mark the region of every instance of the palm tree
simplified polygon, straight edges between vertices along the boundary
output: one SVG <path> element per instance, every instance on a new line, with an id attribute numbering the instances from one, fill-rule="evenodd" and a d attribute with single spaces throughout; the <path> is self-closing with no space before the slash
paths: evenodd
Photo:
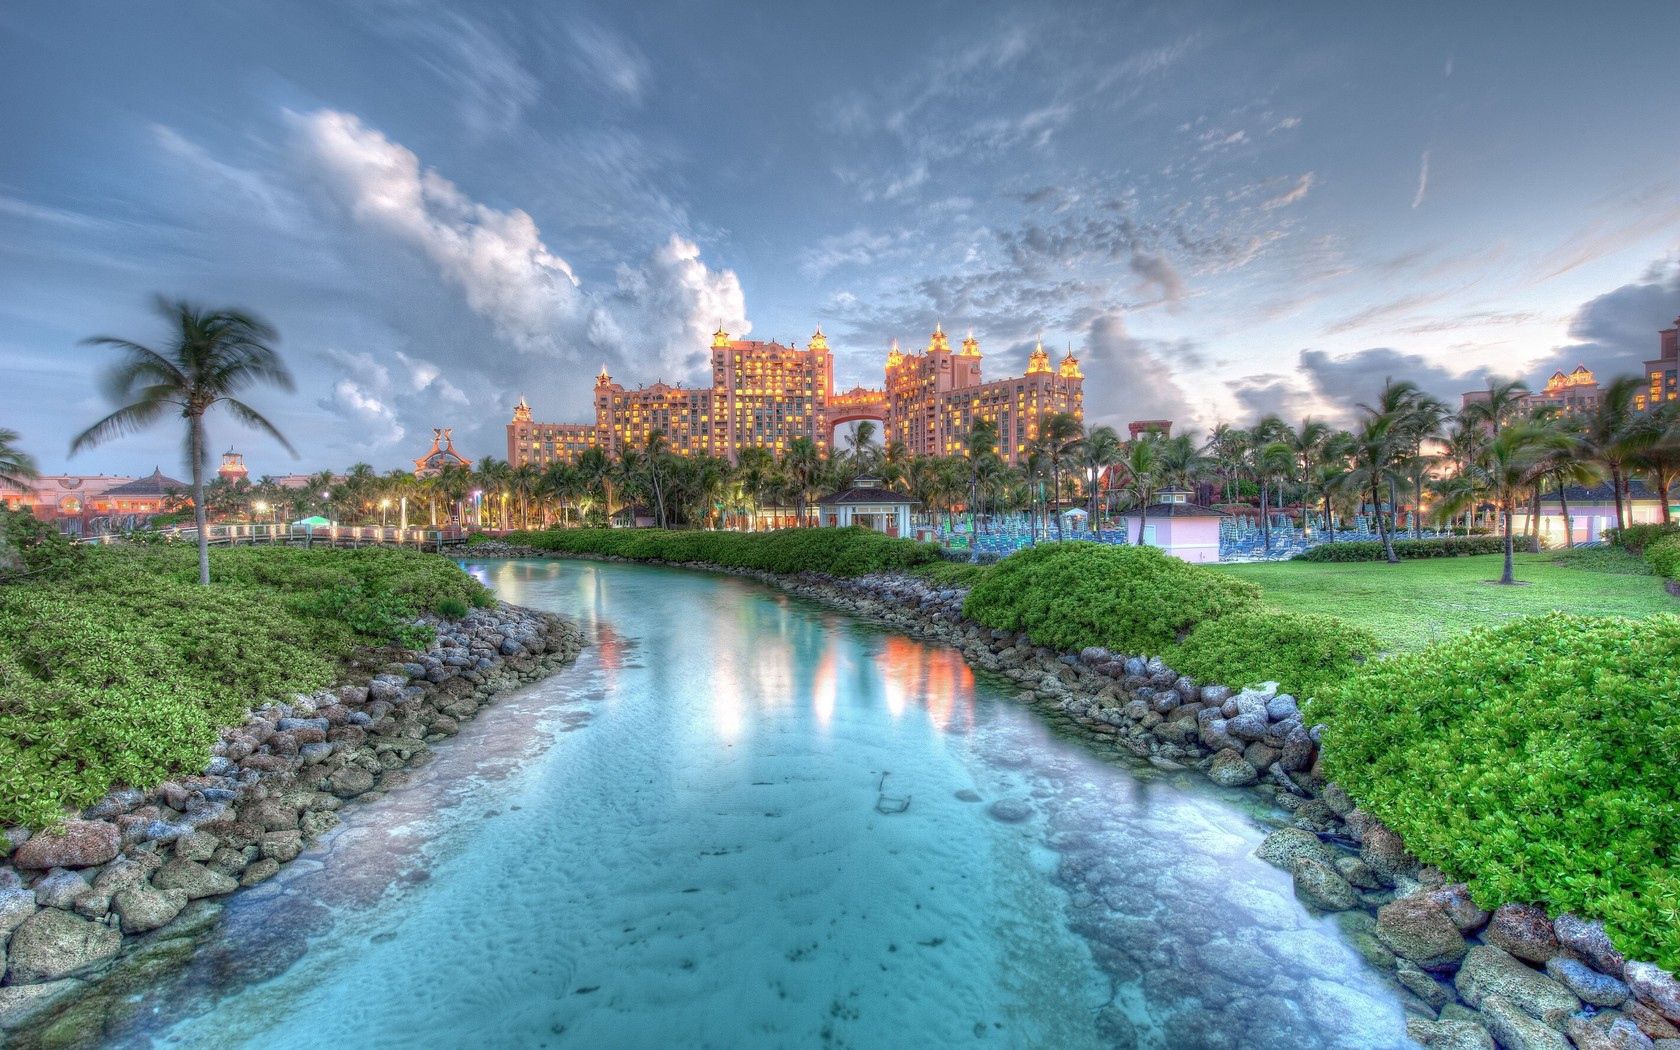
<path id="1" fill-rule="evenodd" d="M 1528 488 L 1534 484 L 1548 454 L 1567 450 L 1570 441 L 1564 435 L 1543 425 L 1527 421 L 1507 423 L 1488 443 L 1473 470 L 1494 496 L 1503 520 L 1503 539 L 1504 561 L 1500 584 L 1514 584 L 1512 520 L 1516 503 Z"/>
<path id="2" fill-rule="evenodd" d="M 1558 494 L 1567 548 L 1573 549 L 1573 525 L 1570 517 L 1567 491 L 1569 487 L 1594 485 L 1602 481 L 1602 471 L 1598 465 L 1585 457 L 1582 452 L 1581 422 L 1573 417 L 1558 417 L 1547 421 L 1548 425 L 1566 440 L 1561 446 L 1544 450 L 1535 467 L 1535 502 L 1532 517 L 1535 521 L 1533 553 L 1539 553 L 1539 500 L 1543 485 L 1549 482 Z"/>
<path id="3" fill-rule="evenodd" d="M 1634 376 L 1620 376 L 1601 388 L 1599 400 L 1582 418 L 1581 448 L 1586 457 L 1602 465 L 1610 475 L 1618 530 L 1625 528 L 1628 522 L 1624 509 L 1624 497 L 1631 469 L 1643 443 L 1635 423 L 1634 399 L 1643 386 L 1642 380 Z"/>
<path id="4" fill-rule="evenodd" d="M 1157 490 L 1161 439 L 1156 433 L 1146 432 L 1127 442 L 1118 465 L 1124 475 L 1123 490 L 1139 513 L 1138 536 L 1136 543 L 1140 546 L 1144 545 L 1148 506 Z"/>
<path id="5" fill-rule="evenodd" d="M 785 453 L 782 466 L 787 475 L 794 496 L 799 527 L 807 525 L 807 507 L 813 490 L 822 474 L 823 464 L 821 452 L 810 438 L 799 437 L 791 440 Z"/>
<path id="6" fill-rule="evenodd" d="M 977 517 L 980 500 L 980 478 L 985 465 L 998 460 L 997 449 L 1000 428 L 995 420 L 982 417 L 974 420 L 965 439 L 965 450 L 968 467 L 968 485 L 970 561 L 978 563 L 979 557 Z"/>
<path id="7" fill-rule="evenodd" d="M 1119 462 L 1124 453 L 1123 444 L 1114 429 L 1108 426 L 1097 426 L 1088 432 L 1078 450 L 1078 466 L 1082 468 L 1086 476 L 1088 487 L 1087 491 L 1089 524 L 1094 536 L 1099 531 L 1101 507 L 1099 498 L 1102 481 L 1109 468 Z"/>
<path id="8" fill-rule="evenodd" d="M 1631 436 L 1636 447 L 1634 465 L 1644 474 L 1648 489 L 1656 495 L 1660 503 L 1662 524 L 1672 524 L 1669 492 L 1680 479 L 1680 402 L 1663 402 L 1630 425 Z"/>
<path id="9" fill-rule="evenodd" d="M 21 489 L 26 487 L 29 480 L 38 477 L 38 470 L 34 458 L 17 447 L 19 435 L 16 431 L 6 428 L 0 428 L 0 483 L 10 485 Z"/>
<path id="10" fill-rule="evenodd" d="M 874 440 L 878 425 L 870 420 L 862 420 L 852 426 L 846 437 L 846 458 L 848 466 L 854 477 L 868 473 L 873 469 L 880 451 Z"/>
<path id="11" fill-rule="evenodd" d="M 1058 540 L 1064 538 L 1062 517 L 1059 511 L 1062 471 L 1072 463 L 1073 455 L 1082 437 L 1082 428 L 1077 418 L 1069 412 L 1047 414 L 1039 423 L 1039 439 L 1047 453 L 1047 463 L 1052 479 L 1051 496 L 1049 500 L 1050 513 L 1055 515 Z"/>
<path id="12" fill-rule="evenodd" d="M 1372 504 L 1386 561 L 1391 564 L 1399 563 L 1383 514 L 1382 495 L 1385 485 L 1393 485 L 1399 450 L 1404 447 L 1403 436 L 1395 434 L 1396 416 L 1366 408 L 1366 415 L 1358 431 L 1353 435 L 1349 450 L 1349 468 L 1342 482 L 1351 491 L 1368 494 Z"/>
<path id="13" fill-rule="evenodd" d="M 1530 389 L 1520 380 L 1503 380 L 1490 376 L 1487 381 L 1486 397 L 1471 401 L 1464 409 L 1464 413 L 1469 420 L 1487 426 L 1493 435 L 1497 435 L 1506 421 L 1519 411 Z"/>
<path id="14" fill-rule="evenodd" d="M 84 344 L 113 347 L 123 358 L 104 375 L 105 395 L 120 407 L 76 436 L 70 447 L 71 454 L 140 429 L 174 412 L 186 420 L 186 449 L 191 471 L 195 521 L 198 535 L 200 584 L 209 585 L 208 531 L 203 487 L 209 446 L 203 417 L 219 402 L 240 422 L 268 433 L 295 456 L 295 450 L 270 421 L 234 395 L 255 384 L 268 383 L 290 392 L 293 379 L 271 344 L 279 338 L 274 328 L 254 315 L 234 309 L 208 310 L 184 301 L 170 301 L 160 296 L 156 307 L 171 325 L 171 343 L 161 351 L 123 338 L 100 336 L 85 340 Z"/>

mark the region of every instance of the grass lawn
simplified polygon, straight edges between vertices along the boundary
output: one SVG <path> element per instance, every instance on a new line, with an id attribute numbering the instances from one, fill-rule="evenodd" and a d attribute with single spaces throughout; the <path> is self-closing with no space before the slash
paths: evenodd
<path id="1" fill-rule="evenodd" d="M 1482 582 L 1499 578 L 1502 560 L 1498 555 L 1404 561 L 1399 564 L 1282 562 L 1209 566 L 1260 584 L 1266 603 L 1287 611 L 1328 613 L 1362 625 L 1395 649 L 1411 649 L 1476 626 L 1497 624 L 1512 618 L 1558 610 L 1579 614 L 1642 617 L 1664 612 L 1680 614 L 1680 601 L 1666 594 L 1660 579 L 1615 571 L 1611 566 L 1577 567 L 1589 563 L 1558 564 L 1552 554 L 1517 554 L 1516 577 L 1528 586 L 1503 587 Z"/>

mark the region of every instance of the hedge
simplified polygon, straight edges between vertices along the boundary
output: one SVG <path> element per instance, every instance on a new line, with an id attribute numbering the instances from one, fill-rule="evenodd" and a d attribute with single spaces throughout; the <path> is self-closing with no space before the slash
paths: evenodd
<path id="1" fill-rule="evenodd" d="M 1304 700 L 1340 684 L 1380 651 L 1382 645 L 1373 633 L 1333 616 L 1272 610 L 1239 611 L 1195 626 L 1167 660 L 1174 668 L 1197 679 L 1240 687 L 1271 681 Z"/>
<path id="2" fill-rule="evenodd" d="M 623 557 L 632 560 L 670 562 L 702 562 L 720 566 L 791 574 L 809 571 L 847 578 L 876 572 L 908 570 L 942 560 L 937 545 L 890 537 L 859 527 L 842 528 L 798 528 L 752 533 L 642 529 L 568 529 L 509 534 L 506 543 L 573 553 Z"/>
<path id="3" fill-rule="evenodd" d="M 1396 540 L 1392 543 L 1396 556 L 1402 559 L 1412 559 L 1497 554 L 1503 554 L 1503 538 L 1498 536 L 1472 536 L 1444 538 Z M 1350 541 L 1320 544 L 1294 556 L 1292 560 L 1314 562 L 1346 562 L 1381 561 L 1387 557 L 1381 541 Z"/>
<path id="4" fill-rule="evenodd" d="M 1095 646 L 1126 654 L 1164 654 L 1198 623 L 1258 606 L 1260 589 L 1252 583 L 1188 564 L 1153 547 L 1071 542 L 1058 542 L 1020 550 L 999 562 L 969 591 L 963 613 L 989 627 L 1025 633 L 1035 644 L 1069 652 Z"/>
<path id="5" fill-rule="evenodd" d="M 1603 920 L 1623 953 L 1680 970 L 1680 670 L 1680 617 L 1666 614 L 1642 620 L 1580 617 L 1554 612 L 1472 632 L 1368 664 L 1346 684 L 1308 704 L 1307 715 L 1326 722 L 1322 753 L 1325 771 L 1368 810 L 1401 835 L 1417 858 L 1469 883 L 1476 902 L 1488 908 L 1514 900 Z"/>
<path id="6" fill-rule="evenodd" d="M 65 807 L 85 807 L 116 785 L 148 787 L 175 776 L 202 771 L 221 727 L 241 720 L 248 708 L 326 685 L 359 645 L 417 644 L 430 634 L 413 623 L 422 611 L 457 611 L 490 601 L 490 593 L 444 558 L 412 551 L 371 548 L 351 551 L 250 548 L 211 551 L 212 585 L 197 585 L 196 550 L 188 544 L 157 544 L 86 549 L 73 567 L 0 586 L 0 826 L 56 824 Z"/>
<path id="7" fill-rule="evenodd" d="M 1623 528 L 1606 530 L 1604 536 L 1607 542 L 1630 551 L 1636 554 L 1641 553 L 1649 546 L 1665 538 L 1680 535 L 1680 524 L 1647 523 L 1627 526 Z"/>
<path id="8" fill-rule="evenodd" d="M 1671 581 L 1680 577 L 1680 534 L 1669 534 L 1657 539 L 1644 547 L 1644 557 L 1654 573 Z"/>

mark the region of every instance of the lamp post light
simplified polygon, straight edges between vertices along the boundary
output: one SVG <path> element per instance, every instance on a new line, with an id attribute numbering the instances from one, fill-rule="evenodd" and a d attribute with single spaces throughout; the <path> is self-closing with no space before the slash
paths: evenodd
<path id="1" fill-rule="evenodd" d="M 391 504 L 390 498 L 382 498 L 379 503 L 379 507 L 381 511 L 381 528 L 384 529 L 387 525 L 387 512 Z"/>
<path id="2" fill-rule="evenodd" d="M 478 527 L 482 527 L 482 501 L 483 491 L 480 489 L 474 489 L 471 494 L 473 502 L 473 524 Z"/>
<path id="3" fill-rule="evenodd" d="M 404 495 L 400 497 L 400 521 L 399 528 L 401 532 L 406 532 L 407 526 L 407 519 L 406 515 L 407 509 L 407 497 Z"/>

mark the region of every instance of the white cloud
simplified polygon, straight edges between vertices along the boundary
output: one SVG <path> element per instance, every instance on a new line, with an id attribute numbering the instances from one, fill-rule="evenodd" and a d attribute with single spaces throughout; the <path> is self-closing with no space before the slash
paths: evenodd
<path id="1" fill-rule="evenodd" d="M 348 113 L 325 110 L 295 118 L 300 145 L 324 191 L 356 224 L 421 256 L 449 283 L 459 288 L 469 308 L 489 322 L 497 338 L 525 354 L 591 363 L 603 359 L 627 364 L 634 377 L 665 368 L 667 378 L 685 378 L 719 320 L 736 335 L 749 331 L 741 286 L 733 270 L 712 271 L 700 260 L 698 246 L 674 233 L 641 264 L 620 264 L 614 287 L 595 294 L 585 288 L 569 263 L 545 244 L 534 219 L 522 209 L 500 210 L 475 201 L 407 149 Z"/>
<path id="2" fill-rule="evenodd" d="M 645 96 L 651 74 L 651 66 L 645 55 L 629 40 L 601 26 L 591 23 L 577 22 L 570 27 L 574 63 L 587 80 L 610 91 L 632 104 L 639 104 Z"/>
<path id="3" fill-rule="evenodd" d="M 1263 210 L 1271 210 L 1296 203 L 1305 198 L 1317 180 L 1314 172 L 1307 172 L 1300 177 L 1290 189 L 1263 202 L 1260 206 Z"/>
<path id="4" fill-rule="evenodd" d="M 1417 188 L 1411 204 L 1412 209 L 1418 208 L 1424 201 L 1428 186 L 1430 159 L 1430 151 L 1424 150 L 1421 157 L 1419 175 Z"/>

